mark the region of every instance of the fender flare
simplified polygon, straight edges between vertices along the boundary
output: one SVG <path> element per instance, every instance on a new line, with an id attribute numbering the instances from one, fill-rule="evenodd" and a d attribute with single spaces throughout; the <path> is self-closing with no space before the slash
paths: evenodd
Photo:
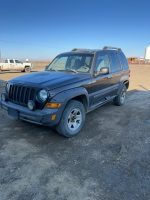
<path id="1" fill-rule="evenodd" d="M 51 99 L 51 102 L 55 102 L 64 103 L 66 105 L 69 100 L 73 98 L 81 95 L 85 95 L 86 97 L 87 103 L 87 107 L 89 107 L 89 99 L 87 90 L 83 87 L 77 87 L 79 88 L 75 88 L 64 91 L 57 94 Z"/>
<path id="2" fill-rule="evenodd" d="M 120 92 L 123 84 L 126 80 L 127 81 L 129 82 L 129 77 L 127 75 L 123 76 L 120 80 L 119 86 L 117 94 L 118 96 Z"/>

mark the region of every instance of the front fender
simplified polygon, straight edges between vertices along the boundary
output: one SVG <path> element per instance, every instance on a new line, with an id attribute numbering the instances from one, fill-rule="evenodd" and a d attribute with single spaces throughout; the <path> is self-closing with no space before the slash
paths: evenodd
<path id="1" fill-rule="evenodd" d="M 60 93 L 59 93 L 52 98 L 51 101 L 52 102 L 57 102 L 67 104 L 68 101 L 73 98 L 81 95 L 85 95 L 87 100 L 87 104 L 88 104 L 87 106 L 89 106 L 89 101 L 88 93 L 86 89 L 83 87 L 77 87 L 79 88 L 75 88 L 64 91 Z"/>

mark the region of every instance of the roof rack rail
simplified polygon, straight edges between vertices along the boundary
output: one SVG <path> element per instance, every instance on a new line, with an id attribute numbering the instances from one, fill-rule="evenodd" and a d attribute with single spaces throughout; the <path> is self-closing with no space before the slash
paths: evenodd
<path id="1" fill-rule="evenodd" d="M 103 50 L 112 49 L 117 49 L 118 51 L 122 51 L 121 48 L 113 47 L 108 46 L 104 46 L 103 49 Z"/>
<path id="2" fill-rule="evenodd" d="M 90 50 L 88 49 L 83 49 L 79 48 L 75 48 L 70 51 L 79 51 Z"/>

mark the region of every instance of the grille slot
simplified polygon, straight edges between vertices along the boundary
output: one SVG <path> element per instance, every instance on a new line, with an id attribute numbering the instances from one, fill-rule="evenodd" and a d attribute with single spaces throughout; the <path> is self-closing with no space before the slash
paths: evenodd
<path id="1" fill-rule="evenodd" d="M 27 106 L 28 100 L 33 100 L 34 102 L 35 98 L 35 89 L 27 87 L 14 85 L 10 85 L 9 96 L 10 101 L 17 103 L 21 105 Z"/>

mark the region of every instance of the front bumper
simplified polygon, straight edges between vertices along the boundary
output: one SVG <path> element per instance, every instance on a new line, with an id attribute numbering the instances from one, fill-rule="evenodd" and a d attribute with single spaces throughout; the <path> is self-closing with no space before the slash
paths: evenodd
<path id="1" fill-rule="evenodd" d="M 34 64 L 31 64 L 31 69 L 34 69 Z"/>
<path id="2" fill-rule="evenodd" d="M 58 124 L 59 121 L 62 113 L 63 111 L 63 105 L 59 108 L 55 109 L 45 108 L 41 110 L 36 110 L 32 111 L 27 107 L 22 106 L 11 102 L 9 101 L 3 101 L 0 97 L 0 104 L 1 108 L 5 109 L 8 113 L 9 108 L 14 109 L 18 114 L 18 118 L 29 122 L 38 124 L 48 126 L 53 126 L 57 124 Z M 56 116 L 55 120 L 52 120 L 52 116 L 55 115 L 57 115 Z"/>

